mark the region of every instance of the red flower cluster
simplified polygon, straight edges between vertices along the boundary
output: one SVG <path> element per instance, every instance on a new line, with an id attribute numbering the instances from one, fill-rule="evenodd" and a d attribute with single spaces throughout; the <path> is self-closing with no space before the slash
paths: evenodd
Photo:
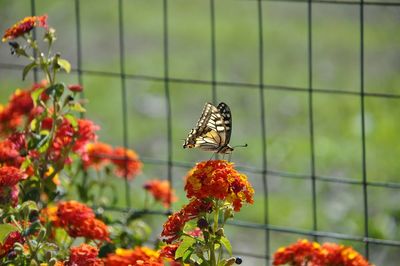
<path id="1" fill-rule="evenodd" d="M 16 242 L 23 243 L 24 241 L 24 240 L 22 236 L 18 231 L 14 231 L 9 234 L 4 241 L 4 245 L 0 243 L 0 259 L 7 255 L 13 248 L 14 247 L 14 243 L 18 243 Z"/>
<path id="2" fill-rule="evenodd" d="M 170 183 L 166 180 L 149 180 L 143 185 L 144 189 L 150 192 L 153 196 L 155 200 L 161 202 L 165 206 L 163 207 L 169 208 L 172 202 L 176 202 L 177 198 L 175 194 L 173 189 L 171 189 Z"/>
<path id="3" fill-rule="evenodd" d="M 162 266 L 164 265 L 160 256 L 158 252 L 146 247 L 136 247 L 130 250 L 118 248 L 114 254 L 109 254 L 105 260 L 105 266 L 145 266 Z"/>
<path id="4" fill-rule="evenodd" d="M 18 202 L 18 192 L 19 194 L 18 182 L 23 179 L 26 178 L 26 174 L 17 168 L 12 166 L 2 166 L 0 169 L 0 204 L 5 204 L 10 203 L 14 206 L 16 206 Z"/>
<path id="5" fill-rule="evenodd" d="M 95 133 L 99 128 L 99 126 L 95 125 L 92 121 L 83 119 L 78 119 L 78 127 L 75 129 L 71 123 L 67 119 L 63 119 L 62 123 L 59 127 L 55 135 L 50 152 L 49 159 L 56 161 L 64 157 L 71 147 L 72 145 L 72 150 L 77 153 L 80 154 L 84 152 L 84 148 L 88 143 L 97 139 L 97 135 Z M 42 126 L 46 129 L 51 128 L 53 121 L 49 118 L 43 121 Z M 67 157 L 64 159 L 68 161 L 71 159 Z"/>
<path id="6" fill-rule="evenodd" d="M 186 178 L 186 183 L 185 188 L 188 198 L 192 198 L 192 197 L 200 199 L 213 198 L 227 201 L 233 205 L 235 211 L 239 211 L 245 201 L 246 202 L 252 204 L 253 202 L 253 198 L 254 190 L 244 174 L 239 173 L 233 168 L 233 164 L 223 160 L 214 160 L 212 161 L 207 161 L 199 163 L 189 172 Z"/>
<path id="7" fill-rule="evenodd" d="M 369 262 L 363 258 L 360 254 L 350 247 L 345 246 L 332 243 L 326 243 L 321 246 L 321 245 L 315 242 L 311 242 L 305 239 L 303 239 L 289 246 L 280 248 L 274 255 L 273 266 L 283 265 L 300 266 L 306 265 L 313 266 L 372 266 Z"/>
<path id="8" fill-rule="evenodd" d="M 3 43 L 4 42 L 8 40 L 12 40 L 25 34 L 30 32 L 34 27 L 39 27 L 48 28 L 47 21 L 47 15 L 42 15 L 44 16 L 36 16 L 26 17 L 22 20 L 18 22 L 8 29 L 6 31 L 2 39 Z"/>
<path id="9" fill-rule="evenodd" d="M 57 207 L 49 207 L 41 211 L 41 220 L 50 222 L 56 227 L 63 227 L 68 233 L 72 237 L 84 237 L 88 239 L 104 241 L 109 241 L 109 233 L 106 225 L 100 220 L 96 219 L 93 210 L 84 204 L 80 203 L 76 201 L 68 201 L 64 202 L 60 202 Z"/>
<path id="10" fill-rule="evenodd" d="M 179 244 L 169 244 L 164 246 L 163 246 L 160 251 L 160 256 L 163 258 L 170 259 L 174 260 L 175 259 L 175 255 L 177 248 L 178 250 Z"/>
<path id="11" fill-rule="evenodd" d="M 98 254 L 98 249 L 95 247 L 83 243 L 80 246 L 71 248 L 70 251 L 70 256 L 69 260 L 64 263 L 65 266 L 102 266 L 105 264 L 104 263 L 101 259 L 97 258 Z"/>
<path id="12" fill-rule="evenodd" d="M 133 179 L 135 176 L 141 172 L 142 164 L 140 160 L 139 161 L 139 157 L 133 150 L 122 148 L 124 147 L 118 147 L 114 149 L 112 158 L 111 160 L 115 166 L 116 167 L 115 172 L 116 175 L 122 177 L 126 178 L 125 177 L 129 180 Z"/>
<path id="13" fill-rule="evenodd" d="M 180 211 L 175 213 L 168 217 L 168 219 L 163 226 L 163 230 L 161 234 L 162 240 L 168 243 L 171 243 L 179 238 L 186 223 L 191 220 L 197 217 L 201 213 L 206 213 L 212 211 L 212 203 L 208 202 L 198 199 L 193 199 L 190 203 L 183 207 Z"/>
<path id="14" fill-rule="evenodd" d="M 9 186 L 13 186 L 17 184 L 18 182 L 26 177 L 26 176 L 27 175 L 17 168 L 12 166 L 2 166 L 4 167 L 0 167 L 0 187 Z"/>
<path id="15" fill-rule="evenodd" d="M 33 101 L 31 97 L 31 93 L 39 88 L 43 88 L 47 86 L 47 81 L 42 81 L 41 83 L 35 84 L 30 89 L 26 90 L 17 89 L 10 97 L 8 104 L 4 106 L 0 106 L 0 131 L 1 135 L 6 136 L 11 133 L 15 132 L 18 127 L 22 125 L 23 121 L 29 122 L 33 119 L 35 115 L 39 114 L 43 111 L 41 107 L 34 107 Z M 42 96 L 46 95 L 43 91 Z"/>

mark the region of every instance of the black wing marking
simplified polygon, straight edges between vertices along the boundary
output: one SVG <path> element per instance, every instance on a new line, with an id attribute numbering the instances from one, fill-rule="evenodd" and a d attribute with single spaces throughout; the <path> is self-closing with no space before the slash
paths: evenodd
<path id="1" fill-rule="evenodd" d="M 225 134 L 225 138 L 223 144 L 225 145 L 229 144 L 230 139 L 232 130 L 232 117 L 230 109 L 228 106 L 228 105 L 223 102 L 221 102 L 217 107 L 222 117 L 222 125 L 224 128 Z"/>

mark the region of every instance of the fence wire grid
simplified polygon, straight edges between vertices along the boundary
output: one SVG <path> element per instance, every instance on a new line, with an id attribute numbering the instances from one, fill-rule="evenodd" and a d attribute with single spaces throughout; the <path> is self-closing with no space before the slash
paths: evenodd
<path id="1" fill-rule="evenodd" d="M 125 38 L 130 26 L 125 23 L 124 5 L 132 0 L 118 0 L 116 18 L 118 25 L 118 50 L 113 53 L 118 53 L 119 69 L 115 68 L 111 71 L 95 70 L 83 67 L 84 53 L 82 46 L 82 29 L 83 25 L 81 5 L 85 0 L 75 0 L 68 3 L 73 6 L 75 25 L 67 25 L 75 28 L 76 39 L 75 66 L 72 71 L 80 84 L 85 84 L 84 77 L 99 76 L 119 79 L 121 94 L 122 133 L 123 145 L 129 148 L 130 137 L 128 97 L 128 90 L 133 89 L 127 83 L 133 80 L 154 82 L 163 88 L 164 94 L 163 98 L 166 116 L 166 157 L 162 159 L 148 157 L 142 158 L 145 165 L 166 166 L 166 177 L 173 185 L 178 177 L 173 173 L 179 169 L 187 170 L 194 165 L 191 161 L 177 160 L 174 155 L 173 138 L 173 97 L 171 92 L 175 85 L 181 84 L 187 86 L 203 85 L 211 88 L 210 101 L 217 103 L 224 100 L 224 93 L 219 93 L 220 87 L 231 88 L 239 87 L 255 91 L 258 95 L 259 113 L 255 122 L 260 125 L 261 137 L 258 141 L 260 148 L 261 167 L 238 163 L 237 168 L 244 171 L 250 175 L 255 174 L 261 178 L 262 187 L 256 187 L 256 194 L 262 194 L 263 202 L 263 222 L 250 222 L 243 219 L 236 219 L 228 224 L 234 228 L 255 230 L 256 234 L 263 234 L 263 243 L 257 243 L 263 248 L 261 253 L 236 249 L 233 254 L 244 257 L 244 265 L 270 265 L 273 252 L 271 234 L 292 235 L 293 239 L 299 237 L 305 237 L 315 240 L 349 241 L 363 248 L 360 252 L 373 262 L 378 263 L 379 255 L 371 256 L 372 249 L 389 247 L 400 251 L 400 240 L 372 237 L 369 226 L 370 208 L 369 192 L 372 187 L 388 190 L 400 190 L 400 182 L 368 180 L 366 135 L 367 133 L 366 100 L 370 98 L 400 100 L 400 94 L 389 92 L 373 92 L 365 90 L 365 8 L 369 6 L 400 8 L 400 1 L 302 0 L 241 0 L 247 4 L 254 6 L 257 11 L 254 15 L 257 29 L 257 54 L 258 82 L 243 82 L 218 79 L 218 69 L 217 54 L 220 48 L 217 43 L 218 34 L 216 28 L 217 21 L 216 0 L 207 0 L 209 24 L 201 27 L 208 27 L 210 44 L 210 79 L 181 78 L 171 74 L 171 61 L 170 46 L 171 38 L 169 25 L 171 18 L 169 7 L 171 1 L 159 0 L 162 10 L 157 11 L 162 17 L 161 43 L 162 53 L 162 75 L 146 75 L 129 73 L 126 69 L 127 53 Z M 314 6 L 316 5 L 341 5 L 352 6 L 357 12 L 353 15 L 358 21 L 357 32 L 353 32 L 358 40 L 359 76 L 353 78 L 358 80 L 358 90 L 319 88 L 313 85 L 315 78 L 314 53 Z M 361 154 L 361 179 L 320 175 L 316 172 L 315 109 L 315 98 L 319 95 L 337 95 L 355 98 L 359 105 L 359 118 Z M 266 18 L 263 12 L 264 5 L 275 3 L 300 4 L 305 8 L 306 44 L 307 86 L 291 86 L 267 83 L 265 75 L 268 71 L 264 60 L 268 53 L 265 37 Z M 293 93 L 300 93 L 305 96 L 307 104 L 307 122 L 309 146 L 309 164 L 310 173 L 295 172 L 276 170 L 270 167 L 268 153 L 270 143 L 267 139 L 269 126 L 267 115 L 266 91 Z M 341 184 L 359 187 L 359 196 L 362 200 L 362 220 L 357 222 L 362 224 L 362 234 L 347 234 L 321 229 L 318 211 L 318 185 L 324 183 Z M 271 223 L 270 183 L 275 179 L 302 180 L 308 183 L 310 196 L 311 212 L 311 228 L 307 229 Z M 125 189 L 125 207 L 116 207 L 111 209 L 124 212 L 143 211 L 132 207 L 131 187 L 126 180 Z M 30 7 L 30 15 L 37 15 L 37 0 L 27 0 L 25 4 Z M 0 62 L 0 69 L 22 69 L 22 65 Z M 144 213 L 165 216 L 172 210 L 166 212 L 160 211 L 147 211 Z M 38 72 L 33 72 L 33 81 L 39 81 Z M 233 135 L 242 129 L 235 127 L 235 115 L 233 121 L 234 126 Z M 390 257 L 384 259 L 388 265 L 395 262 Z M 201 109 L 201 105 L 195 109 Z"/>

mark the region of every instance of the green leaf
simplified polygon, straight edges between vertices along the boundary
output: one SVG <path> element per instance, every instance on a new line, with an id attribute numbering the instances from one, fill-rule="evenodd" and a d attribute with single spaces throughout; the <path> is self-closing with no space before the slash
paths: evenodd
<path id="1" fill-rule="evenodd" d="M 86 110 L 81 104 L 76 102 L 76 103 L 70 105 L 70 109 L 73 111 L 79 112 L 81 113 L 86 112 Z"/>
<path id="2" fill-rule="evenodd" d="M 28 157 L 26 157 L 24 161 L 22 163 L 20 168 L 22 169 L 20 170 L 26 170 L 32 163 L 31 159 Z"/>
<path id="3" fill-rule="evenodd" d="M 28 74 L 30 70 L 37 66 L 36 62 L 33 62 L 24 67 L 23 71 L 23 75 L 22 79 L 25 80 L 26 75 Z"/>
<path id="4" fill-rule="evenodd" d="M 40 96 L 45 89 L 46 88 L 39 88 L 37 89 L 32 92 L 31 93 L 31 97 L 33 101 L 35 108 L 37 105 L 37 103 Z"/>
<path id="5" fill-rule="evenodd" d="M 27 200 L 29 201 L 26 201 L 22 203 L 20 208 L 22 209 L 22 210 L 26 208 L 28 211 L 28 213 L 33 210 L 38 210 L 37 204 L 33 201 L 31 200 Z"/>
<path id="6" fill-rule="evenodd" d="M 188 250 L 187 249 L 182 257 L 182 261 L 185 262 L 189 262 L 190 258 L 193 253 L 193 250 L 189 249 Z"/>
<path id="7" fill-rule="evenodd" d="M 51 86 L 46 89 L 46 94 L 47 94 L 55 98 L 60 98 L 62 95 L 64 91 L 65 85 L 62 83 L 58 83 Z"/>
<path id="8" fill-rule="evenodd" d="M 6 238 L 10 233 L 19 230 L 14 225 L 8 224 L 0 224 L 0 242 L 3 243 Z"/>
<path id="9" fill-rule="evenodd" d="M 232 255 L 232 247 L 230 241 L 224 236 L 222 236 L 219 240 L 220 243 L 225 247 L 228 252 L 231 257 Z"/>
<path id="10" fill-rule="evenodd" d="M 49 134 L 40 134 L 32 133 L 31 135 L 32 137 L 29 142 L 28 145 L 28 149 L 30 150 L 34 149 L 38 149 L 45 145 L 46 144 L 49 137 Z"/>
<path id="11" fill-rule="evenodd" d="M 59 58 L 57 61 L 57 64 L 62 68 L 68 73 L 71 71 L 71 65 L 67 60 Z"/>
<path id="12" fill-rule="evenodd" d="M 76 129 L 78 126 L 78 122 L 76 117 L 71 114 L 66 114 L 64 117 L 68 120 L 74 129 Z"/>
<path id="13" fill-rule="evenodd" d="M 196 240 L 190 237 L 182 237 L 182 241 L 179 246 L 177 250 L 176 249 L 175 258 L 176 259 L 180 258 L 184 256 L 186 251 L 193 246 L 196 242 Z"/>

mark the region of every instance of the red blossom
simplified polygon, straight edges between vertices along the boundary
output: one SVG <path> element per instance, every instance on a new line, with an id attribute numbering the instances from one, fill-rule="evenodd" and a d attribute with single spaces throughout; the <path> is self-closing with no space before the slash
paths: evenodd
<path id="1" fill-rule="evenodd" d="M 2 258 L 5 256 L 13 249 L 14 243 L 18 243 L 16 242 L 23 243 L 24 241 L 24 240 L 22 236 L 19 231 L 14 231 L 9 234 L 4 241 L 4 245 L 0 243 L 0 258 Z"/>
<path id="2" fill-rule="evenodd" d="M 25 178 L 26 178 L 26 174 L 19 169 L 15 167 L 11 166 L 3 166 L 1 167 L 0 168 L 0 187 L 8 186 L 9 187 L 16 185 L 19 181 Z"/>
<path id="3" fill-rule="evenodd" d="M 30 91 L 17 89 L 10 99 L 9 104 L 10 111 L 18 115 L 25 115 L 30 113 L 34 106 L 32 100 Z"/>
<path id="4" fill-rule="evenodd" d="M 68 85 L 68 89 L 73 92 L 82 92 L 83 90 L 83 86 L 79 84 L 71 84 L 73 85 Z"/>
<path id="5" fill-rule="evenodd" d="M 112 162 L 115 166 L 116 167 L 115 174 L 120 177 L 125 177 L 129 180 L 131 180 L 137 175 L 141 172 L 142 164 L 140 160 L 139 161 L 139 157 L 133 150 L 129 149 L 126 149 L 122 147 L 118 147 L 114 149 L 112 158 Z"/>
<path id="6" fill-rule="evenodd" d="M 243 204 L 244 203 L 253 203 L 254 190 L 244 174 L 239 173 L 233 168 L 233 164 L 223 160 L 212 160 L 199 163 L 191 170 L 189 172 L 186 178 L 186 183 L 185 188 L 188 198 L 197 198 L 201 199 L 210 198 L 224 200 L 232 204 L 235 211 L 239 211 Z"/>
<path id="7" fill-rule="evenodd" d="M 97 248 L 84 243 L 79 246 L 70 248 L 70 255 L 69 260 L 64 263 L 65 266 L 102 266 L 105 264 L 104 263 L 101 259 L 97 258 L 98 254 L 98 250 Z"/>
<path id="8" fill-rule="evenodd" d="M 172 202 L 176 202 L 177 198 L 175 194 L 173 189 L 171 189 L 170 184 L 167 180 L 149 180 L 143 186 L 145 190 L 149 191 L 156 201 L 163 202 L 161 203 L 165 206 L 163 207 L 169 208 Z"/>
<path id="9" fill-rule="evenodd" d="M 175 259 L 175 255 L 177 248 L 178 250 L 179 244 L 169 244 L 164 246 L 163 246 L 160 251 L 160 256 L 163 258 L 170 259 L 174 260 Z"/>
<path id="10" fill-rule="evenodd" d="M 203 201 L 198 199 L 194 199 L 188 204 L 183 207 L 180 211 L 175 213 L 168 217 L 168 219 L 163 226 L 163 230 L 161 234 L 162 240 L 167 243 L 171 243 L 179 238 L 186 223 L 191 220 L 197 217 L 202 213 L 210 212 L 212 209 L 212 203 Z"/>
<path id="11" fill-rule="evenodd" d="M 77 136 L 73 149 L 74 152 L 83 152 L 85 145 L 89 143 L 90 142 L 96 141 L 97 137 L 98 136 L 94 133 L 101 128 L 99 126 L 95 124 L 91 121 L 87 119 L 79 119 L 78 122 L 78 129 Z"/>
<path id="12" fill-rule="evenodd" d="M 3 36 L 2 41 L 4 42 L 8 40 L 12 40 L 30 32 L 34 27 L 39 27 L 48 28 L 47 21 L 47 15 L 42 15 L 44 16 L 36 16 L 26 17 L 22 20 L 18 22 L 4 32 L 6 33 Z"/>

